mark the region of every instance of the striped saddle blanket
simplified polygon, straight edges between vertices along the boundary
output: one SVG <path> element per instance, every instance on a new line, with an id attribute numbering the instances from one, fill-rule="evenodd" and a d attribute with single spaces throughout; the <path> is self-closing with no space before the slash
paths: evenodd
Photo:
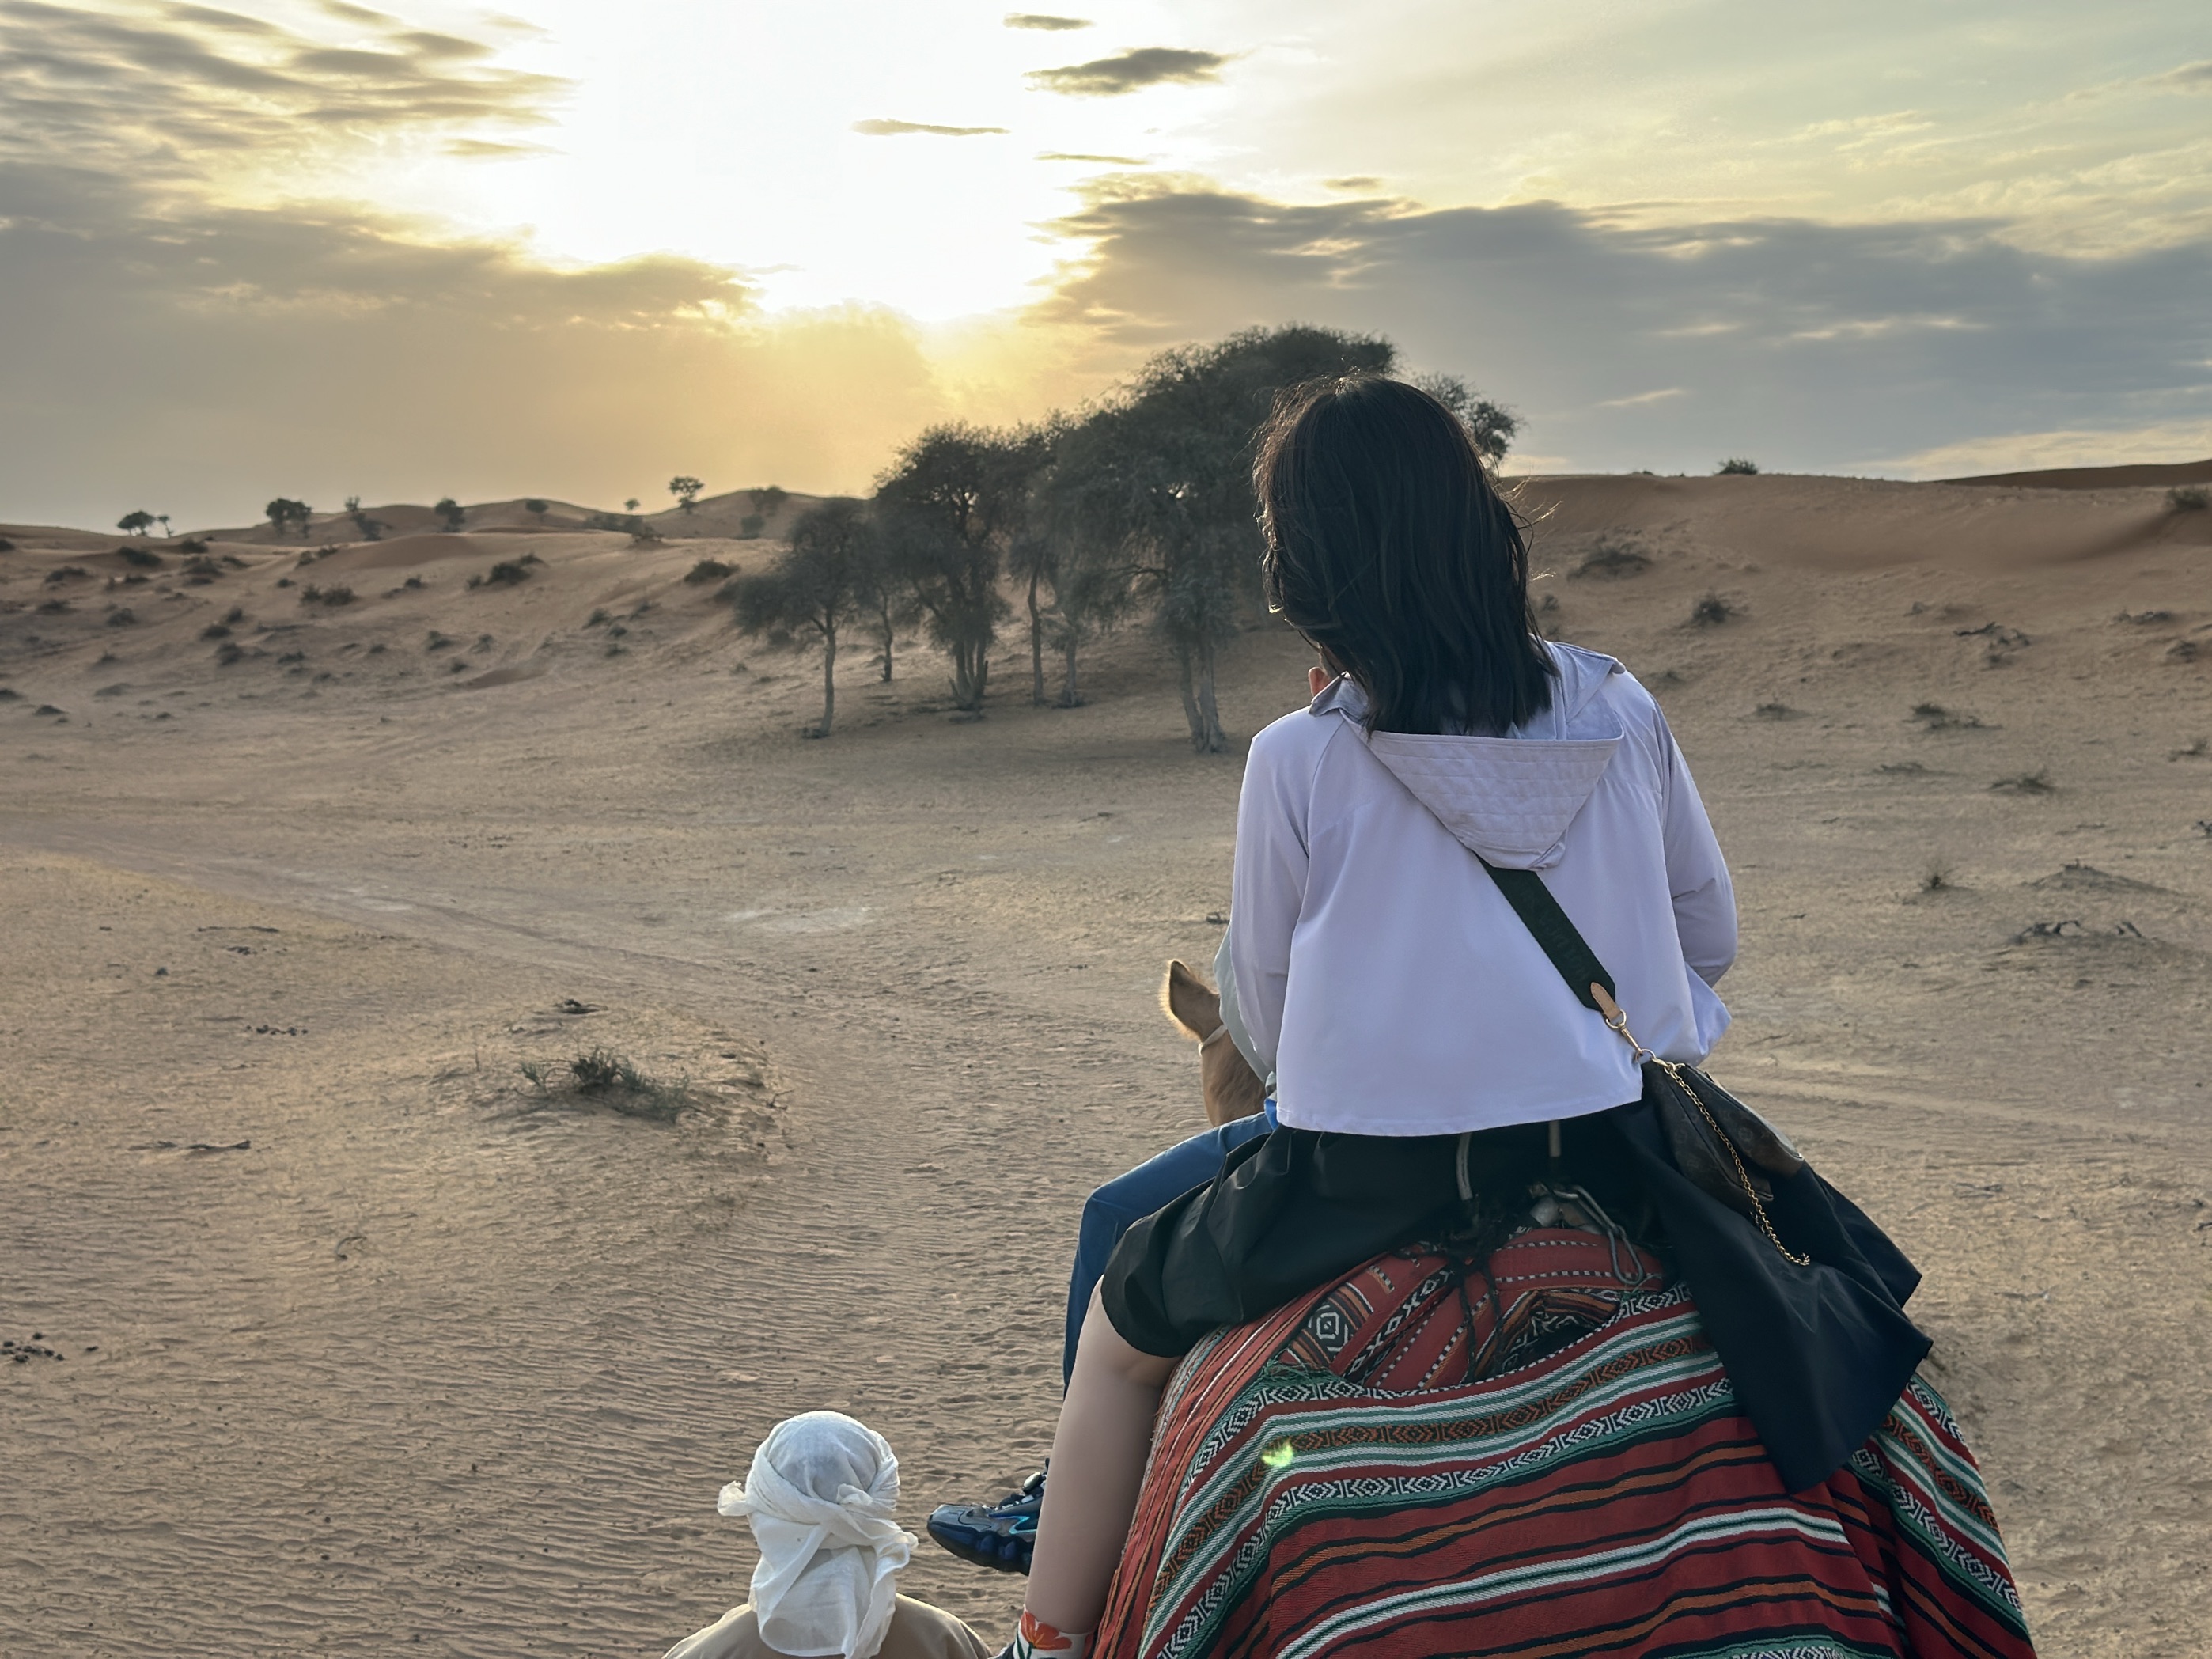
<path id="1" fill-rule="evenodd" d="M 1523 1232 L 1479 1267 L 1419 1249 L 1386 1257 L 1258 1322 L 1215 1334 L 1190 1354 L 1169 1385 L 1137 1512 L 1093 1650 L 1103 1659 L 1295 1659 L 1300 1656 L 1711 1656 L 1712 1659 L 1873 1659 L 1873 1656 L 2033 1656 L 2021 1607 L 1980 1474 L 1942 1398 L 1916 1377 L 1877 1433 L 1820 1487 L 1786 1492 L 1713 1353 L 1692 1299 L 1652 1259 L 1583 1231 Z"/>

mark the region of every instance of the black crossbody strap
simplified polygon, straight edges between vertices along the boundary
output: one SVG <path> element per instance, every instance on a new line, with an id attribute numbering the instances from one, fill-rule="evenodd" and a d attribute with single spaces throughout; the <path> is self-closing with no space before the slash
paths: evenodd
<path id="1" fill-rule="evenodd" d="M 1604 1013 L 1590 988 L 1594 984 L 1602 987 L 1607 996 L 1617 997 L 1616 984 L 1540 876 L 1532 870 L 1500 868 L 1475 855 L 1578 1000 L 1589 1010 Z"/>

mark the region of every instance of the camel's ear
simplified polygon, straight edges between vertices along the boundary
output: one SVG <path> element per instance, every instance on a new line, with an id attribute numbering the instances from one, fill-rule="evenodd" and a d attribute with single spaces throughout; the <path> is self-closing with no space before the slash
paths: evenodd
<path id="1" fill-rule="evenodd" d="M 1212 1034 L 1221 1024 L 1218 997 L 1192 969 L 1178 959 L 1170 961 L 1161 992 L 1161 1006 L 1170 1019 L 1194 1040 L 1202 1040 Z"/>

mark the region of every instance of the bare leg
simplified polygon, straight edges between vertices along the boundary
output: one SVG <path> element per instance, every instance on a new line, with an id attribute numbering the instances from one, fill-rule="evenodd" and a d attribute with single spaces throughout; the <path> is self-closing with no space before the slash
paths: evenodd
<path id="1" fill-rule="evenodd" d="M 1062 1632 L 1093 1632 L 1101 1616 L 1111 1577 L 1121 1558 L 1140 1486 L 1160 1394 L 1178 1362 L 1144 1353 L 1127 1344 L 1111 1326 L 1094 1290 L 1057 1429 L 1024 1604 L 1026 1612 Z"/>

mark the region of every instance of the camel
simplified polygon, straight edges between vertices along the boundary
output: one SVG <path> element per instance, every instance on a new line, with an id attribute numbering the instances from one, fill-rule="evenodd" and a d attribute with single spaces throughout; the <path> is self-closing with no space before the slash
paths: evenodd
<path id="1" fill-rule="evenodd" d="M 1161 1006 L 1172 1023 L 1199 1044 L 1204 1106 L 1209 1124 L 1216 1127 L 1259 1113 L 1264 1105 L 1264 1086 L 1230 1038 L 1221 1017 L 1218 994 L 1199 973 L 1180 960 L 1169 961 L 1160 994 Z"/>

